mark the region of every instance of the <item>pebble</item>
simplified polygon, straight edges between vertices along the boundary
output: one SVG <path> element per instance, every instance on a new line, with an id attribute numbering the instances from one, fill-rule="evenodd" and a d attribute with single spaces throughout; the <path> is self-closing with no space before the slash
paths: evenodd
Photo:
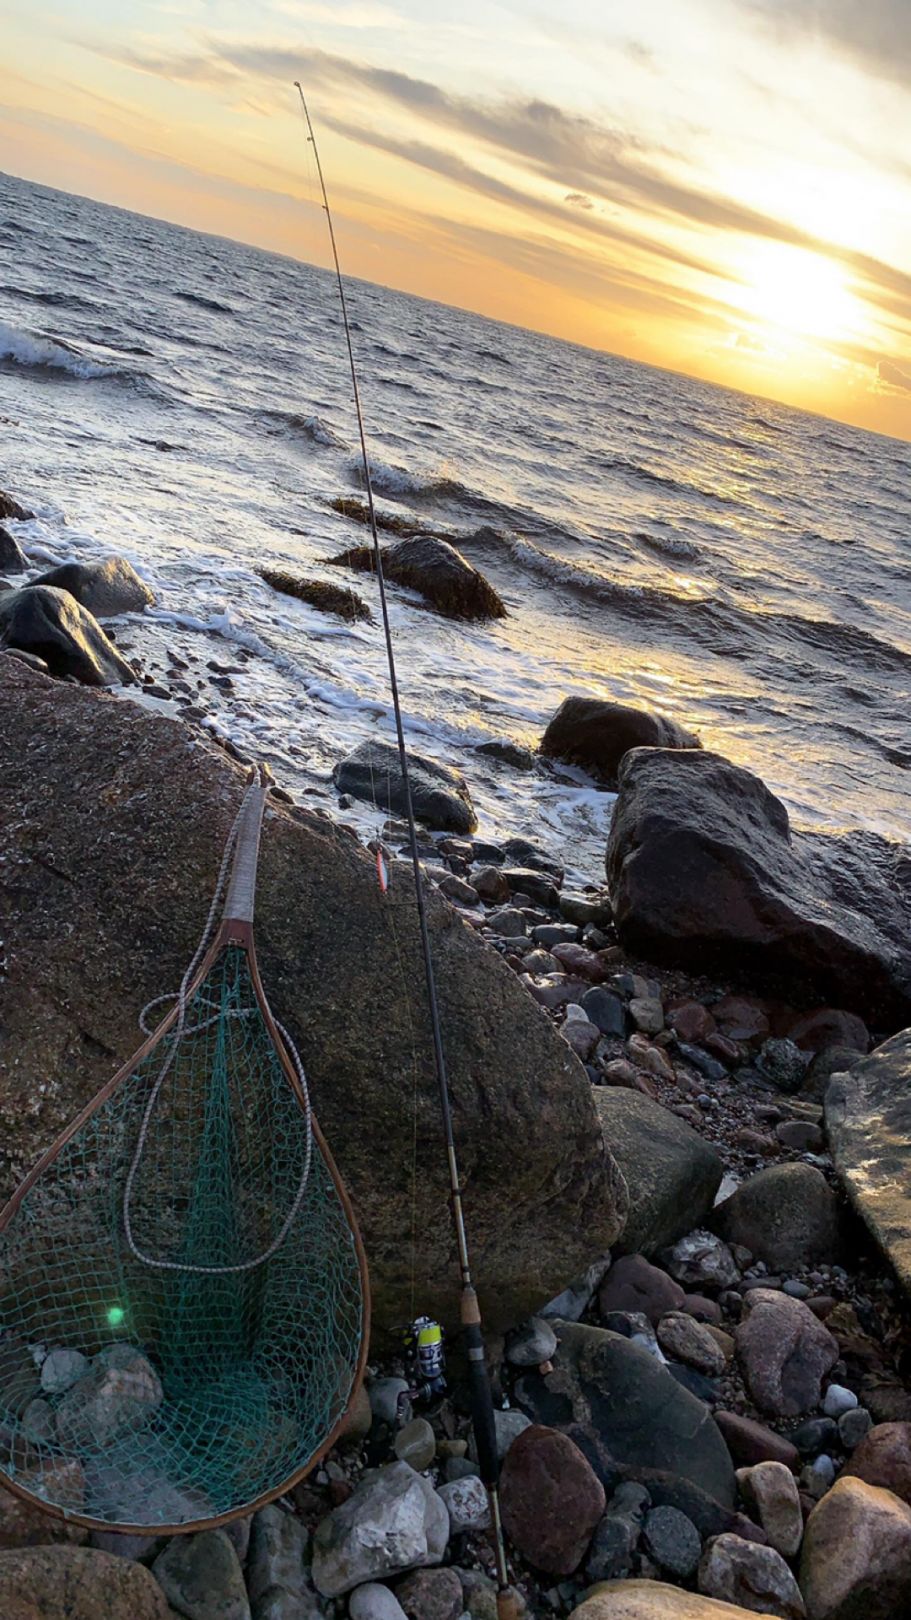
<path id="1" fill-rule="evenodd" d="M 410 1401 L 404 1401 L 399 1405 L 400 1397 L 408 1397 L 409 1385 L 403 1377 L 387 1377 L 374 1380 L 368 1387 L 368 1394 L 374 1419 L 387 1424 L 391 1427 L 395 1425 L 400 1414 L 407 1421 L 411 1415 Z"/>
<path id="2" fill-rule="evenodd" d="M 837 1444 L 837 1426 L 831 1417 L 811 1418 L 793 1431 L 789 1437 L 803 1457 L 813 1457 L 824 1451 L 828 1447 Z"/>
<path id="3" fill-rule="evenodd" d="M 88 1372 L 90 1363 L 87 1357 L 77 1350 L 63 1348 L 50 1351 L 44 1359 L 41 1366 L 41 1387 L 45 1394 L 54 1395 L 62 1394 L 75 1384 Z"/>
<path id="4" fill-rule="evenodd" d="M 857 1408 L 859 1404 L 857 1395 L 843 1385 L 832 1383 L 827 1389 L 822 1407 L 824 1413 L 831 1418 L 837 1419 L 844 1414 Z"/>
<path id="5" fill-rule="evenodd" d="M 657 998 L 635 997 L 629 1001 L 629 1012 L 637 1028 L 642 1032 L 648 1035 L 656 1035 L 664 1029 L 664 1015 L 661 1001 Z"/>
<path id="6" fill-rule="evenodd" d="M 522 1367 L 536 1367 L 551 1360 L 557 1349 L 557 1338 L 549 1322 L 540 1317 L 532 1317 L 508 1339 L 505 1352 L 507 1361 L 512 1365 Z"/>
<path id="7" fill-rule="evenodd" d="M 717 1376 L 724 1371 L 726 1359 L 722 1350 L 710 1331 L 684 1312 L 670 1312 L 659 1321 L 657 1332 L 658 1343 L 666 1355 L 678 1359 L 706 1374 Z"/>
<path id="8" fill-rule="evenodd" d="M 439 1487 L 438 1494 L 444 1503 L 449 1514 L 451 1535 L 467 1532 L 481 1532 L 491 1527 L 490 1505 L 487 1490 L 479 1477 L 466 1476 L 460 1479 L 449 1481 Z"/>
<path id="9" fill-rule="evenodd" d="M 838 1420 L 838 1428 L 841 1444 L 847 1453 L 853 1451 L 868 1434 L 873 1425 L 872 1415 L 865 1407 L 857 1407 L 843 1413 Z"/>
<path id="10" fill-rule="evenodd" d="M 587 1017 L 604 1034 L 622 1037 L 626 1030 L 626 1012 L 623 1002 L 616 995 L 600 986 L 594 986 L 586 992 L 582 999 L 581 1005 Z"/>
<path id="11" fill-rule="evenodd" d="M 740 1274 L 730 1248 L 723 1240 L 705 1229 L 696 1229 L 682 1238 L 663 1254 L 662 1258 L 670 1275 L 686 1287 L 697 1289 L 708 1287 L 720 1289 L 728 1288 L 739 1282 Z"/>
<path id="12" fill-rule="evenodd" d="M 808 1285 L 796 1279 L 786 1279 L 782 1285 L 782 1291 L 790 1297 L 802 1300 L 809 1300 L 811 1291 Z"/>
<path id="13" fill-rule="evenodd" d="M 407 1620 L 405 1613 L 392 1591 L 380 1583 L 370 1582 L 356 1588 L 352 1593 L 349 1600 L 348 1611 L 351 1620 Z"/>
<path id="14" fill-rule="evenodd" d="M 395 1436 L 394 1445 L 395 1455 L 420 1473 L 429 1468 L 436 1454 L 436 1439 L 433 1429 L 426 1419 L 418 1417 L 406 1424 Z"/>
<path id="15" fill-rule="evenodd" d="M 800 1479 L 801 1489 L 818 1501 L 831 1487 L 835 1482 L 836 1468 L 833 1460 L 827 1453 L 822 1453 L 801 1471 Z"/>
<path id="16" fill-rule="evenodd" d="M 700 1535 L 692 1521 L 679 1510 L 671 1506 L 660 1506 L 650 1510 L 646 1515 L 643 1536 L 646 1548 L 660 1568 L 682 1579 L 686 1579 L 694 1573 L 699 1563 L 702 1547 Z"/>

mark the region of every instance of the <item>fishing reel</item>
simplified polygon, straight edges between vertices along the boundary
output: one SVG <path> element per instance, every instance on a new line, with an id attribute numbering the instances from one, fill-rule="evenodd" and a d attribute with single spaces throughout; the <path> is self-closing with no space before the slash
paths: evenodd
<path id="1" fill-rule="evenodd" d="M 404 1335 L 406 1374 L 410 1387 L 405 1399 L 427 1406 L 439 1400 L 446 1394 L 448 1388 L 445 1373 L 445 1354 L 442 1326 L 429 1316 L 423 1315 L 416 1318 L 409 1326 Z"/>

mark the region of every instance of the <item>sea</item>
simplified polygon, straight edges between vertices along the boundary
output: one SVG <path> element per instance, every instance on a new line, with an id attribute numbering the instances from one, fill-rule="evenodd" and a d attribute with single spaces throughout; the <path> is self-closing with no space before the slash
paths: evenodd
<path id="1" fill-rule="evenodd" d="M 559 703 L 570 693 L 609 698 L 668 715 L 697 732 L 706 746 L 757 772 L 784 801 L 796 826 L 869 829 L 907 840 L 911 744 L 911 446 L 788 407 L 350 278 L 347 293 L 378 507 L 450 538 L 501 592 L 509 617 L 480 626 L 440 619 L 412 592 L 390 587 L 393 629 L 409 746 L 464 773 L 486 838 L 529 836 L 563 856 L 573 874 L 598 882 L 613 799 L 578 769 L 521 771 L 476 750 L 481 743 L 507 739 L 533 749 Z M 300 261 L 0 175 L 0 482 L 37 514 L 16 531 L 34 566 L 125 555 L 154 589 L 157 605 L 124 631 L 135 650 L 170 648 L 202 671 L 203 725 L 270 763 L 286 789 L 374 834 L 381 818 L 367 807 L 339 809 L 332 767 L 365 736 L 393 737 L 389 684 L 380 623 L 349 625 L 275 592 L 257 574 L 263 565 L 353 587 L 373 601 L 374 580 L 326 564 L 366 533 L 330 503 L 364 490 L 335 277 L 303 260 L 321 251 L 303 222 Z M 245 653 L 228 683 L 209 682 L 208 662 L 231 667 Z"/>

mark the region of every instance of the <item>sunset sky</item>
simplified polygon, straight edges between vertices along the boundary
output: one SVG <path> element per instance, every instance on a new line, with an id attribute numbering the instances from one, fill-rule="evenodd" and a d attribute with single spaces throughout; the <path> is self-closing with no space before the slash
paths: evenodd
<path id="1" fill-rule="evenodd" d="M 0 169 L 323 263 L 327 246 L 292 80 L 302 78 L 318 130 L 345 267 L 356 275 L 613 351 L 768 395 L 911 438 L 911 0 L 564 0 L 557 6 L 541 0 L 257 0 L 83 0 L 79 6 L 11 0 L 0 17 Z"/>

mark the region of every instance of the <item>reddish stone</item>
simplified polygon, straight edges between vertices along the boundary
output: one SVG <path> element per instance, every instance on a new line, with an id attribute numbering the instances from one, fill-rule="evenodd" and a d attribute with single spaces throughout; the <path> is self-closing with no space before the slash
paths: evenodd
<path id="1" fill-rule="evenodd" d="M 747 1152 L 755 1153 L 764 1156 L 773 1156 L 778 1150 L 778 1144 L 771 1138 L 749 1127 L 744 1127 L 737 1131 L 734 1137 L 734 1145 Z"/>
<path id="2" fill-rule="evenodd" d="M 737 1067 L 745 1061 L 745 1054 L 743 1046 L 717 1030 L 706 1038 L 702 1044 L 706 1050 L 731 1067 Z"/>
<path id="3" fill-rule="evenodd" d="M 536 1568 L 550 1575 L 564 1577 L 573 1574 L 581 1563 L 605 1507 L 604 1489 L 585 1457 L 567 1435 L 540 1425 L 533 1425 L 518 1435 L 506 1455 L 500 1480 L 500 1497 L 504 1530 L 515 1548 Z"/>
<path id="4" fill-rule="evenodd" d="M 565 970 L 595 984 L 603 982 L 607 976 L 607 968 L 596 953 L 577 943 L 563 942 L 551 946 L 551 953 L 561 964 Z"/>
<path id="5" fill-rule="evenodd" d="M 842 1473 L 856 1476 L 869 1484 L 890 1490 L 911 1506 L 911 1423 L 899 1421 L 878 1424 L 871 1429 L 855 1449 Z"/>
<path id="6" fill-rule="evenodd" d="M 715 1018 L 723 1033 L 735 1041 L 759 1041 L 765 1039 L 770 1031 L 770 1020 L 764 1003 L 757 998 L 747 996 L 727 995 L 714 1005 Z"/>
<path id="7" fill-rule="evenodd" d="M 562 1026 L 562 1034 L 572 1049 L 583 1062 L 587 1062 L 592 1055 L 601 1038 L 601 1032 L 596 1026 L 585 1020 L 573 1019 L 565 1022 Z"/>
<path id="8" fill-rule="evenodd" d="M 646 1075 L 639 1071 L 630 1063 L 622 1058 L 605 1063 L 603 1072 L 606 1084 L 637 1091 L 652 1098 L 656 1098 L 656 1089 Z"/>
<path id="9" fill-rule="evenodd" d="M 631 1036 L 627 1043 L 627 1050 L 632 1061 L 649 1072 L 672 1083 L 675 1079 L 674 1067 L 667 1055 L 661 1048 L 654 1045 L 641 1032 Z"/>
<path id="10" fill-rule="evenodd" d="M 701 1043 L 716 1030 L 716 1021 L 706 1007 L 695 1001 L 690 1001 L 677 1005 L 673 1005 L 666 1015 L 668 1022 L 680 1039 L 688 1043 L 694 1042 Z"/>
<path id="11" fill-rule="evenodd" d="M 716 1411 L 714 1415 L 715 1421 L 727 1444 L 733 1460 L 737 1466 L 753 1466 L 764 1461 L 778 1461 L 796 1473 L 801 1461 L 798 1450 L 791 1442 L 754 1420 L 737 1414 L 725 1411 Z"/>
<path id="12" fill-rule="evenodd" d="M 821 1320 L 825 1320 L 836 1307 L 838 1303 L 837 1299 L 831 1295 L 817 1295 L 807 1299 L 806 1303 L 809 1309 Z"/>
<path id="13" fill-rule="evenodd" d="M 721 1308 L 717 1301 L 697 1293 L 687 1293 L 680 1309 L 698 1320 L 714 1325 L 720 1326 L 722 1319 L 722 1313 Z"/>
<path id="14" fill-rule="evenodd" d="M 527 986 L 534 999 L 547 1009 L 552 1011 L 563 1007 L 572 1002 L 579 1002 L 589 986 L 586 980 L 557 975 L 539 980 L 527 980 Z"/>
<path id="15" fill-rule="evenodd" d="M 654 1326 L 666 1312 L 682 1309 L 686 1297 L 683 1289 L 670 1277 L 639 1254 L 621 1257 L 612 1267 L 600 1286 L 598 1297 L 599 1310 L 603 1316 L 612 1311 L 619 1311 L 645 1314 Z"/>
<path id="16" fill-rule="evenodd" d="M 746 1294 L 744 1302 L 750 1313 L 735 1331 L 737 1353 L 749 1392 L 758 1407 L 777 1416 L 794 1416 L 814 1408 L 820 1401 L 823 1380 L 838 1358 L 839 1350 L 836 1340 L 802 1302 L 760 1286 Z"/>
<path id="17" fill-rule="evenodd" d="M 843 1047 L 866 1055 L 870 1047 L 870 1035 L 862 1019 L 855 1014 L 832 1008 L 818 1008 L 800 1017 L 788 1028 L 787 1035 L 801 1050 L 817 1053 L 834 1046 Z"/>
<path id="18" fill-rule="evenodd" d="M 395 1589 L 395 1596 L 409 1620 L 459 1620 L 464 1608 L 462 1586 L 458 1576 L 452 1568 L 420 1569 L 407 1576 Z"/>

